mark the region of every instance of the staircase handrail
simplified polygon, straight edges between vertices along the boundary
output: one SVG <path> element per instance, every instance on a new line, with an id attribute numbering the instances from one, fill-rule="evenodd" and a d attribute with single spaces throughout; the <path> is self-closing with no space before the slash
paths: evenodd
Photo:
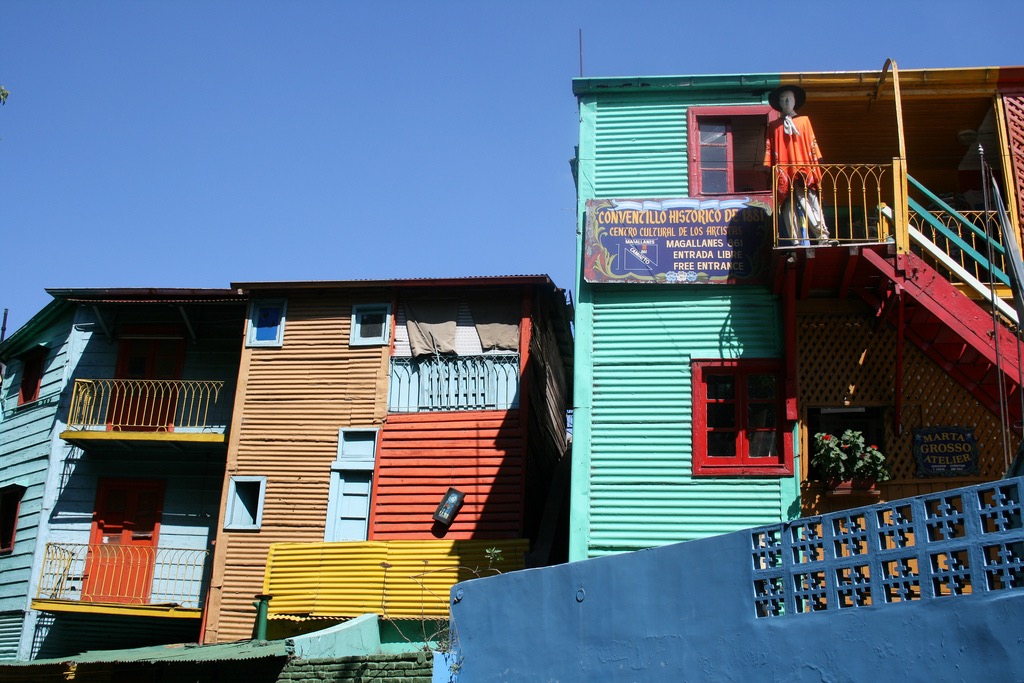
<path id="1" fill-rule="evenodd" d="M 1005 286 L 1010 287 L 1009 276 L 1001 269 L 970 245 L 933 215 L 928 209 L 909 196 L 907 200 L 910 208 L 935 229 L 992 274 Z M 990 238 L 988 234 L 966 218 L 930 191 L 908 174 L 907 178 L 910 183 L 941 209 L 959 223 L 970 230 L 978 237 L 991 244 L 991 247 L 1002 255 L 1006 255 L 1006 249 L 1002 244 Z"/>
<path id="2" fill-rule="evenodd" d="M 909 236 L 933 258 L 950 271 L 985 300 L 996 306 L 1000 314 L 1019 325 L 1019 320 L 1016 311 L 986 285 L 976 278 L 920 231 L 912 226 L 909 226 Z M 881 212 L 890 220 L 894 219 L 890 207 L 881 207 Z"/>

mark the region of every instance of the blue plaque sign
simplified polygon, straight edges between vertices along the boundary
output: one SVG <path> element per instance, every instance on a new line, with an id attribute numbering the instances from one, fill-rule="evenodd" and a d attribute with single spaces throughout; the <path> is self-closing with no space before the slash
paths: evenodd
<path id="1" fill-rule="evenodd" d="M 978 474 L 979 469 L 979 452 L 972 427 L 940 426 L 917 429 L 913 431 L 913 449 L 917 464 L 917 476 L 925 477 L 944 476 L 966 476 Z"/>
<path id="2" fill-rule="evenodd" d="M 588 201 L 584 261 L 584 279 L 589 282 L 607 282 L 673 284 L 696 284 L 761 283 L 766 280 L 771 243 L 770 206 L 764 201 L 743 197 L 724 197 L 713 199 L 685 198 L 652 200 L 646 199 L 604 199 Z"/>

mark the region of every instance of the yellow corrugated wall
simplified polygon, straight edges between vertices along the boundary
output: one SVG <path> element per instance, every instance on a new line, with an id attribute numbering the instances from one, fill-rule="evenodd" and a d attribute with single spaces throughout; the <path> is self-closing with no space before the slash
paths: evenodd
<path id="1" fill-rule="evenodd" d="M 354 617 L 367 613 L 376 613 L 386 618 L 448 617 L 450 587 L 459 581 L 522 569 L 529 541 L 523 539 L 495 541 L 443 540 L 413 540 L 319 543 L 275 543 L 270 548 L 263 588 L 264 593 L 272 596 L 269 607 L 269 618 L 280 619 L 314 617 Z M 485 551 L 493 547 L 502 550 L 502 560 L 490 564 Z"/>

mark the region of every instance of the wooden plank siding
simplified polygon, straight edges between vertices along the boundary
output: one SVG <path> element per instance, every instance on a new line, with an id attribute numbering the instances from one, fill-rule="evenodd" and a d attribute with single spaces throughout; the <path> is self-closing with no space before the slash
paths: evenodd
<path id="1" fill-rule="evenodd" d="M 25 653 L 30 636 L 22 631 L 28 607 L 28 599 L 35 569 L 35 553 L 41 531 L 46 522 L 43 516 L 45 484 L 57 414 L 67 380 L 73 312 L 69 307 L 18 347 L 11 349 L 0 395 L 0 487 L 17 485 L 26 487 L 20 502 L 14 546 L 11 552 L 0 557 L 0 611 L 2 615 L 3 631 L 0 658 L 11 659 Z M 22 364 L 18 357 L 26 348 L 37 347 L 41 344 L 47 348 L 37 401 L 18 406 L 19 391 L 22 375 Z M 18 344 L 13 336 L 9 341 Z"/>
<path id="2" fill-rule="evenodd" d="M 141 442 L 129 447 L 98 443 L 86 450 L 63 441 L 53 442 L 47 495 L 49 512 L 45 542 L 81 544 L 89 543 L 99 479 L 108 478 L 158 480 L 165 485 L 158 538 L 159 548 L 213 549 L 226 456 L 225 446 L 194 448 L 186 443 L 170 449 Z M 68 380 L 113 377 L 116 369 L 120 332 L 127 326 L 155 326 L 179 329 L 185 340 L 181 374 L 184 379 L 223 380 L 224 413 L 229 416 L 238 364 L 241 303 L 207 305 L 183 303 L 191 329 L 187 330 L 179 307 L 121 301 L 96 307 L 106 320 L 106 328 L 98 323 L 93 305 L 76 307 L 73 358 L 69 359 Z M 199 634 L 199 622 L 189 619 L 134 619 L 118 616 L 63 612 L 58 614 L 40 613 L 32 635 L 33 657 L 58 656 L 83 649 L 195 640 Z M 63 429 L 71 389 L 66 390 L 56 431 Z M 207 570 L 212 566 L 212 554 L 206 558 Z"/>
<path id="3" fill-rule="evenodd" d="M 229 476 L 256 475 L 267 477 L 262 528 L 257 531 L 224 531 L 223 505 L 205 633 L 206 643 L 251 638 L 255 614 L 252 597 L 261 592 L 270 544 L 285 542 L 323 542 L 332 463 L 337 455 L 339 429 L 345 427 L 380 427 L 386 415 L 389 347 L 349 347 L 351 306 L 357 303 L 391 303 L 392 295 L 384 289 L 354 292 L 289 292 L 282 348 L 243 348 L 222 499 L 227 497 Z"/>
<path id="4" fill-rule="evenodd" d="M 371 517 L 371 539 L 432 539 L 432 514 L 450 485 L 467 494 L 464 505 L 445 537 L 449 539 L 494 538 L 516 538 L 522 532 L 524 450 L 518 410 L 437 413 L 391 414 L 383 430 L 373 492 L 373 513 Z"/>

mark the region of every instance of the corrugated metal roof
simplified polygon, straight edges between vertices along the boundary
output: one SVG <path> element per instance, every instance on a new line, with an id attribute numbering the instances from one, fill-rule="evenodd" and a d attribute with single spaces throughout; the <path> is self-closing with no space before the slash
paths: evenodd
<path id="1" fill-rule="evenodd" d="M 259 659 L 273 657 L 288 657 L 291 653 L 291 646 L 287 640 L 257 641 L 250 640 L 207 645 L 188 644 L 173 644 L 118 650 L 96 650 L 58 659 L 38 660 L 15 663 L 21 666 L 28 664 L 41 665 L 66 662 L 84 663 L 89 662 L 157 662 L 161 661 L 202 662 Z"/>
<path id="2" fill-rule="evenodd" d="M 205 303 L 240 302 L 245 300 L 245 296 L 233 289 L 215 288 L 47 288 L 47 292 L 56 299 L 78 303 L 189 303 Z"/>

